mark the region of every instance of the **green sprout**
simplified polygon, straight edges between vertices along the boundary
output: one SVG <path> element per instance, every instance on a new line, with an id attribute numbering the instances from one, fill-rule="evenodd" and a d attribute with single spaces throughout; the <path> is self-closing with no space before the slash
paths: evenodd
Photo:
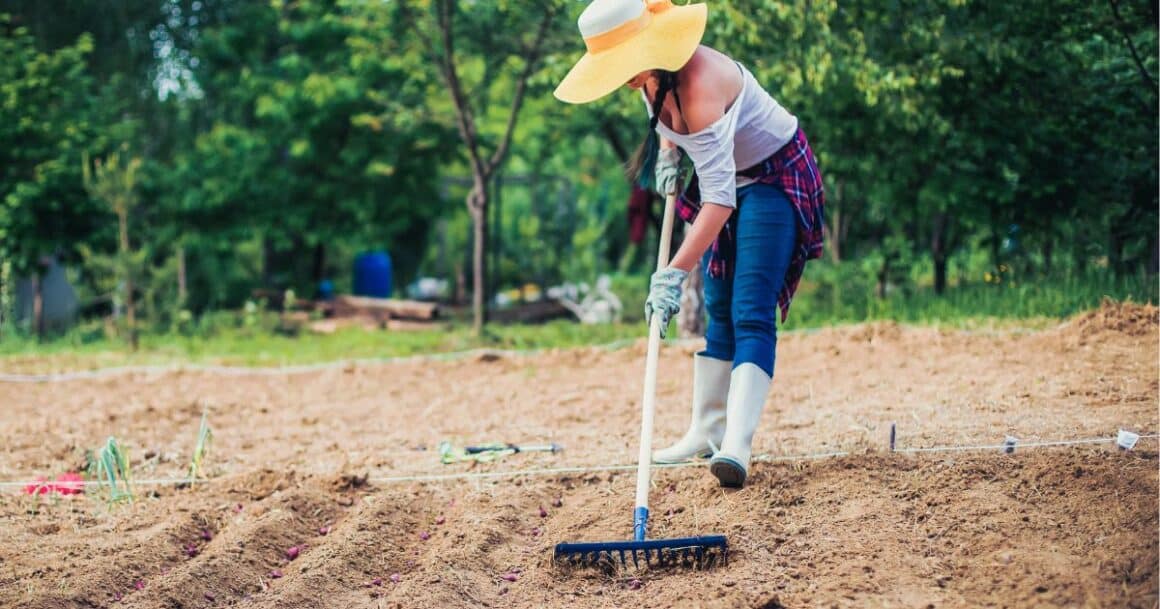
<path id="1" fill-rule="evenodd" d="M 131 471 L 128 455 L 119 444 L 115 437 L 110 436 L 91 464 L 90 473 L 98 482 L 101 488 L 108 487 L 108 502 L 133 501 L 134 497 L 131 482 Z"/>
<path id="2" fill-rule="evenodd" d="M 207 416 L 207 412 L 203 411 L 195 448 L 191 460 L 189 471 L 189 476 L 190 480 L 196 480 L 202 473 L 202 464 L 212 442 L 213 434 L 208 424 Z"/>

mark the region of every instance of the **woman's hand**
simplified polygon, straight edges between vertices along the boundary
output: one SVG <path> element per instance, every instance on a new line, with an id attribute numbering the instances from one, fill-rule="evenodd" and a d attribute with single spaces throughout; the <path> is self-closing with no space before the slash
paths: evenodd
<path id="1" fill-rule="evenodd" d="M 644 306 L 646 324 L 651 325 L 651 321 L 654 314 L 660 315 L 660 333 L 661 339 L 665 337 L 669 321 L 680 309 L 681 286 L 689 273 L 683 270 L 671 266 L 654 272 L 650 281 L 650 292 Z"/>

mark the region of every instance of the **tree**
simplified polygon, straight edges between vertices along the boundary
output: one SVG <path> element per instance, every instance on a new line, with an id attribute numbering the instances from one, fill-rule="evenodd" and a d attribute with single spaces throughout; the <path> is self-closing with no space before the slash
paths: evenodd
<path id="1" fill-rule="evenodd" d="M 137 191 L 137 175 L 142 163 L 140 158 L 131 158 L 122 165 L 119 153 L 112 153 L 104 159 L 95 159 L 90 166 L 86 155 L 83 165 L 83 180 L 85 188 L 93 199 L 104 204 L 117 218 L 117 255 L 111 258 L 94 255 L 90 252 L 86 257 L 97 266 L 102 266 L 111 271 L 116 285 L 120 289 L 126 313 L 127 339 L 132 350 L 136 350 L 138 345 L 136 314 L 135 287 L 145 264 L 143 248 L 135 252 L 130 244 L 129 219 L 140 203 Z"/>
<path id="2" fill-rule="evenodd" d="M 472 178 L 472 184 L 465 201 L 473 223 L 473 325 L 477 334 L 482 332 L 485 316 L 487 282 L 485 266 L 489 236 L 488 211 L 492 180 L 507 158 L 529 84 L 542 58 L 552 48 L 553 34 L 559 29 L 564 3 L 560 0 L 543 0 L 532 5 L 503 2 L 465 5 L 451 0 L 398 3 L 396 15 L 417 35 L 451 102 L 454 118 Z M 498 113 L 492 106 L 497 86 L 504 86 L 507 109 Z"/>
<path id="3" fill-rule="evenodd" d="M 33 270 L 43 255 L 59 252 L 71 253 L 76 242 L 83 240 L 96 230 L 94 207 L 80 184 L 80 160 L 82 152 L 99 140 L 88 96 L 92 82 L 85 70 L 85 58 L 93 49 L 91 37 L 82 35 L 74 44 L 49 52 L 39 51 L 27 28 L 15 25 L 9 16 L 0 14 L 0 53 L 5 59 L 0 65 L 0 197 L 0 259 L 11 262 L 15 273 L 20 274 Z"/>
<path id="4" fill-rule="evenodd" d="M 303 2 L 221 6 L 212 22 L 203 26 L 192 52 L 198 63 L 193 73 L 201 93 L 187 102 L 190 124 L 204 126 L 193 133 L 191 145 L 174 158 L 170 183 L 163 185 L 168 207 L 185 228 L 193 257 L 216 258 L 231 253 L 217 250 L 219 243 L 259 239 L 262 281 L 277 287 L 312 288 L 327 270 L 327 247 L 354 249 L 387 247 L 401 275 L 416 267 L 427 228 L 440 209 L 434 168 L 449 154 L 448 132 L 424 106 L 426 95 L 379 13 L 341 2 L 313 0 Z"/>

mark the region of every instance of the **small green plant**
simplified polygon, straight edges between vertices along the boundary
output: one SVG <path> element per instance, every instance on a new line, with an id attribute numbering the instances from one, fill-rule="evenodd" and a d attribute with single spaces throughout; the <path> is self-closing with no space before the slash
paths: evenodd
<path id="1" fill-rule="evenodd" d="M 123 501 L 133 502 L 134 494 L 132 488 L 130 462 L 127 454 L 119 444 L 115 437 L 110 436 L 98 452 L 95 459 L 90 463 L 90 476 L 99 483 L 99 488 L 107 492 L 107 502 L 111 504 Z"/>
<path id="2" fill-rule="evenodd" d="M 207 416 L 207 412 L 203 411 L 195 448 L 191 460 L 188 477 L 192 480 L 196 480 L 202 473 L 202 463 L 212 443 L 213 435 L 212 431 L 208 424 Z"/>

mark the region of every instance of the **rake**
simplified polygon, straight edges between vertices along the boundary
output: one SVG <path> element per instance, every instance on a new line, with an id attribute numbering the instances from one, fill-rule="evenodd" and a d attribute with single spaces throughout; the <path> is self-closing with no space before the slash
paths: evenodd
<path id="1" fill-rule="evenodd" d="M 650 567 L 685 567 L 708 568 L 724 562 L 727 558 L 728 545 L 725 535 L 713 535 L 664 539 L 646 539 L 648 518 L 648 494 L 650 483 L 651 450 L 661 327 L 660 316 L 653 316 L 650 326 L 642 407 L 642 422 L 638 462 L 636 495 L 633 522 L 634 536 L 632 540 L 599 542 L 560 543 L 555 546 L 554 563 L 572 566 L 628 566 L 630 562 L 635 569 L 643 563 Z M 675 195 L 669 194 L 666 199 L 657 263 L 658 270 L 667 266 L 671 242 Z"/>

